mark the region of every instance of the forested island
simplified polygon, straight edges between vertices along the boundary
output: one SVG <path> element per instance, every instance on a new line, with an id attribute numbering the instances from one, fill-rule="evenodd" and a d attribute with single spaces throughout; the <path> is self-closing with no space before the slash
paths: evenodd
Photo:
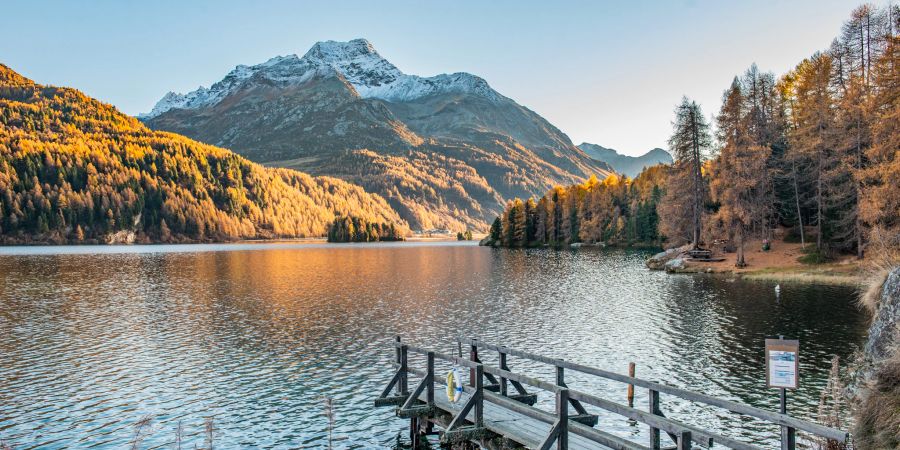
<path id="1" fill-rule="evenodd" d="M 328 242 L 367 242 L 390 241 L 404 241 L 404 236 L 402 230 L 398 229 L 393 223 L 371 222 L 359 217 L 353 217 L 346 216 L 335 218 L 328 228 L 327 239 Z"/>
<path id="2" fill-rule="evenodd" d="M 487 245 L 520 246 L 555 246 L 578 243 L 596 243 L 629 245 L 636 244 L 658 245 L 660 241 L 657 207 L 663 193 L 663 183 L 669 168 L 664 165 L 658 165 L 645 170 L 633 180 L 624 176 L 612 175 L 601 181 L 594 176 L 584 183 L 565 187 L 556 186 L 537 201 L 515 199 L 509 203 L 504 213 L 493 222 L 488 236 L 482 243 Z"/>

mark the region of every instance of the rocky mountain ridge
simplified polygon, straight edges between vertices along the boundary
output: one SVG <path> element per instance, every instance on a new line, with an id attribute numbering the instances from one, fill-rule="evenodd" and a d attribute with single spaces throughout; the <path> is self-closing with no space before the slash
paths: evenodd
<path id="1" fill-rule="evenodd" d="M 638 157 L 621 154 L 614 149 L 608 148 L 598 145 L 585 142 L 577 146 L 583 151 L 592 158 L 609 164 L 615 172 L 622 173 L 632 178 L 637 176 L 645 167 L 649 167 L 658 164 L 671 164 L 673 161 L 672 156 L 666 151 L 660 148 L 655 148 Z"/>
<path id="2" fill-rule="evenodd" d="M 153 128 L 171 131 L 233 150 L 250 159 L 271 166 L 292 168 L 318 175 L 335 176 L 360 185 L 384 197 L 414 228 L 485 229 L 509 198 L 541 195 L 551 185 L 579 182 L 594 174 L 603 177 L 610 172 L 609 165 L 586 156 L 565 134 L 537 114 L 493 90 L 484 79 L 464 72 L 427 77 L 405 74 L 379 54 L 369 42 L 361 39 L 345 42 L 317 42 L 302 58 L 294 55 L 273 58 L 256 66 L 238 66 L 219 82 L 186 94 L 167 94 L 143 120 Z"/>

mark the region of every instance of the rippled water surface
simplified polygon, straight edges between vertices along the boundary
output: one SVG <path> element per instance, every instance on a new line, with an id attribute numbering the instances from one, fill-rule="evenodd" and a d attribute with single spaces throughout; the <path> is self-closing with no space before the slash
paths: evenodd
<path id="1" fill-rule="evenodd" d="M 369 245 L 279 244 L 176 246 L 0 248 L 0 439 L 19 448 L 129 448 L 136 435 L 141 448 L 173 448 L 181 423 L 184 449 L 204 444 L 206 418 L 212 418 L 217 448 L 311 448 L 327 446 L 328 425 L 322 397 L 334 398 L 336 448 L 389 448 L 406 441 L 405 424 L 388 408 L 374 409 L 371 401 L 388 381 L 392 351 L 388 346 L 397 333 L 412 343 L 432 345 L 447 353 L 457 351 L 452 337 L 462 334 L 620 372 L 634 360 L 639 376 L 775 410 L 778 392 L 764 388 L 763 339 L 778 333 L 801 339 L 801 389 L 790 394 L 790 409 L 797 415 L 813 419 L 832 354 L 847 357 L 864 338 L 864 317 L 853 305 L 856 294 L 849 288 L 785 285 L 777 302 L 772 283 L 746 282 L 703 276 L 675 276 L 643 269 L 644 252 L 616 250 L 498 250 L 457 243 L 429 244 L 404 243 Z M 774 444 L 778 429 L 722 411 L 661 397 L 667 415 L 767 446 Z M 568 372 L 569 386 L 625 402 L 625 386 Z M 620 418 L 601 414 L 601 427 L 644 444 L 648 430 Z M 510 358 L 510 367 L 551 381 L 552 368 Z M 637 389 L 637 407 L 646 408 L 646 392 Z M 539 404 L 550 409 L 551 397 L 542 396 Z"/>

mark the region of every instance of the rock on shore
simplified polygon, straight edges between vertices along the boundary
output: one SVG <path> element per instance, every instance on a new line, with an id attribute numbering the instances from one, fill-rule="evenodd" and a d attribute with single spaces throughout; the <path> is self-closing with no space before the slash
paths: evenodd
<path id="1" fill-rule="evenodd" d="M 691 246 L 689 244 L 684 246 L 670 249 L 664 251 L 656 254 L 645 263 L 647 267 L 652 270 L 662 270 L 666 269 L 666 264 L 674 259 L 678 259 L 681 255 L 689 250 Z M 682 259 L 682 267 L 684 262 Z"/>

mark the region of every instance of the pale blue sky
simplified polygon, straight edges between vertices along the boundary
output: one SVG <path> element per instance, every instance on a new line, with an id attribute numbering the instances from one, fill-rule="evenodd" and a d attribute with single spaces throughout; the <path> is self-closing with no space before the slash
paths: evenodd
<path id="1" fill-rule="evenodd" d="M 718 109 L 721 95 L 732 79 L 755 61 L 761 69 L 782 73 L 813 52 L 826 48 L 858 1 L 836 0 L 752 1 L 591 2 L 459 1 L 260 1 L 256 2 L 206 1 L 61 1 L 57 2 L 5 0 L 0 25 L 0 62 L 41 83 L 76 87 L 131 114 L 147 112 L 166 91 L 184 92 L 218 81 L 237 64 L 256 64 L 276 55 L 303 54 L 315 41 L 368 38 L 380 53 L 406 73 L 430 76 L 438 73 L 467 71 L 485 78 L 496 90 L 541 114 L 578 143 L 588 141 L 635 155 L 657 146 L 664 147 L 671 130 L 672 110 L 683 94 L 700 101 L 707 116 Z"/>

